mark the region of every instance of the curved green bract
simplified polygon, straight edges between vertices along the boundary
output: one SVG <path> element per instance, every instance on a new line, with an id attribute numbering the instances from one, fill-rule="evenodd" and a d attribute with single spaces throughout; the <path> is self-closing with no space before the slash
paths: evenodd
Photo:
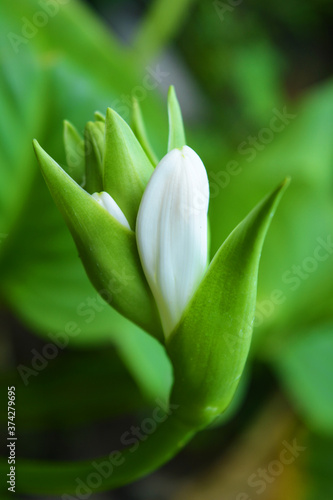
<path id="1" fill-rule="evenodd" d="M 136 245 L 135 234 L 123 226 L 68 176 L 60 166 L 34 141 L 35 150 L 44 177 L 53 198 L 57 206 L 64 218 L 72 235 L 89 278 L 101 296 L 122 314 L 160 340 L 163 338 L 160 322 L 155 303 L 142 270 Z"/>
<path id="2" fill-rule="evenodd" d="M 160 416 L 166 420 L 160 423 L 152 435 L 142 434 L 143 438 L 141 441 L 137 438 L 127 436 L 128 442 L 132 446 L 122 451 L 112 449 L 109 455 L 88 461 L 70 462 L 52 462 L 17 460 L 16 465 L 16 491 L 20 493 L 47 495 L 61 495 L 62 500 L 77 498 L 81 498 L 78 493 L 85 486 L 92 493 L 113 489 L 138 479 L 155 470 L 173 457 L 193 436 L 195 431 L 187 427 L 176 418 L 171 407 L 165 414 Z M 0 470 L 4 472 L 9 467 L 6 462 L 2 460 Z"/>
<path id="3" fill-rule="evenodd" d="M 206 426 L 227 408 L 235 392 L 245 364 L 250 346 L 255 309 L 259 261 L 264 240 L 273 215 L 281 197 L 288 183 L 288 179 L 261 202 L 234 230 L 220 248 L 211 263 L 197 291 L 186 309 L 179 325 L 171 335 L 167 344 L 167 350 L 173 364 L 175 381 L 171 400 L 182 402 L 178 416 L 193 425 Z"/>

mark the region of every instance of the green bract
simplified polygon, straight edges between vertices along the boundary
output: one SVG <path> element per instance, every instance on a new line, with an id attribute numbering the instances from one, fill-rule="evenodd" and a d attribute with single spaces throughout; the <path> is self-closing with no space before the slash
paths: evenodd
<path id="1" fill-rule="evenodd" d="M 288 178 L 284 183 L 268 196 L 239 224 L 222 245 L 212 261 L 198 289 L 184 313 L 179 326 L 175 329 L 167 343 L 167 350 L 173 364 L 175 379 L 172 400 L 183 402 L 178 415 L 195 426 L 207 425 L 228 407 L 237 387 L 244 368 L 250 346 L 255 309 L 259 261 L 264 240 L 273 215 L 281 197 L 289 182 Z"/>
<path id="2" fill-rule="evenodd" d="M 92 194 L 93 193 L 103 191 L 103 177 L 104 167 L 103 163 L 104 155 L 104 147 L 105 125 L 102 121 L 97 121 L 95 122 L 87 122 L 84 133 L 85 139 L 85 182 L 84 186 L 86 191 Z"/>
<path id="3" fill-rule="evenodd" d="M 106 115 L 104 171 L 104 190 L 110 194 L 122 210 L 126 217 L 132 229 L 135 228 L 136 217 L 143 192 L 153 171 L 153 166 L 130 128 L 124 120 L 114 111 L 109 108 Z"/>
<path id="4" fill-rule="evenodd" d="M 161 338 L 161 328 L 154 301 L 142 271 L 135 241 L 135 234 L 124 227 L 68 176 L 60 166 L 34 141 L 35 151 L 41 167 L 43 175 L 54 199 L 70 230 L 87 273 L 93 284 L 101 295 L 105 299 L 118 311 L 158 338 Z"/>

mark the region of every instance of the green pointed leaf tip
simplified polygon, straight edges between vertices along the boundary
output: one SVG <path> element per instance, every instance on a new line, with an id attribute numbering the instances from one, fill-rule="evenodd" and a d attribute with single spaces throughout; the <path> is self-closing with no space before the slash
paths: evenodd
<path id="1" fill-rule="evenodd" d="M 45 180 L 56 204 L 67 224 L 75 242 L 86 271 L 91 281 L 101 296 L 123 315 L 159 339 L 163 338 L 160 322 L 155 303 L 143 273 L 136 245 L 135 234 L 123 226 L 102 207 L 85 191 L 73 181 L 55 161 L 47 154 L 35 140 L 33 145 Z"/>
<path id="2" fill-rule="evenodd" d="M 68 173 L 76 182 L 82 186 L 85 181 L 85 160 L 84 141 L 83 139 L 75 127 L 68 121 L 64 121 L 64 129 L 63 134 L 66 158 L 67 163 L 68 167 Z"/>
<path id="3" fill-rule="evenodd" d="M 234 394 L 243 371 L 250 345 L 255 311 L 258 269 L 262 247 L 270 222 L 283 193 L 289 182 L 287 178 L 276 190 L 255 207 L 252 211 L 234 230 L 220 248 L 209 266 L 208 270 L 194 296 L 185 311 L 179 325 L 171 335 L 167 345 L 167 350 L 173 364 L 175 380 L 171 400 L 181 405 L 178 415 L 186 421 L 199 426 L 205 426 L 227 408 Z"/>
<path id="4" fill-rule="evenodd" d="M 90 194 L 103 191 L 103 163 L 105 144 L 105 124 L 101 121 L 94 122 L 87 122 L 85 129 L 85 159 L 86 179 L 85 188 Z"/>
<path id="5" fill-rule="evenodd" d="M 158 164 L 158 160 L 153 150 L 148 138 L 140 106 L 138 101 L 135 97 L 132 100 L 132 112 L 131 127 L 134 133 L 146 154 L 150 161 L 154 167 Z"/>
<path id="6" fill-rule="evenodd" d="M 174 87 L 170 86 L 168 94 L 168 109 L 169 129 L 168 148 L 168 152 L 176 148 L 181 148 L 186 145 L 186 141 L 182 115 L 179 103 L 176 94 Z"/>
<path id="7" fill-rule="evenodd" d="M 104 190 L 110 194 L 124 213 L 132 229 L 135 228 L 137 213 L 142 196 L 146 186 L 153 172 L 153 167 L 151 163 L 131 129 L 125 121 L 112 109 L 108 108 L 106 115 L 105 151 L 104 162 Z"/>
<path id="8" fill-rule="evenodd" d="M 106 118 L 104 117 L 106 116 L 101 113 L 102 112 L 96 111 L 94 114 L 95 119 L 96 121 L 100 121 L 105 123 Z"/>

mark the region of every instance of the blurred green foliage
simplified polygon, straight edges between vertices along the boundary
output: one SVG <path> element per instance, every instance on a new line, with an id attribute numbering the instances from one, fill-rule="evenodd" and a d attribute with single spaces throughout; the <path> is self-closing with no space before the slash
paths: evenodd
<path id="1" fill-rule="evenodd" d="M 0 109 L 0 290 L 3 309 L 9 310 L 37 335 L 47 340 L 50 332 L 62 332 L 67 324 L 74 321 L 81 333 L 69 340 L 71 349 L 94 350 L 112 343 L 123 361 L 115 360 L 128 395 L 113 412 L 130 411 L 145 405 L 135 385 L 126 377 L 124 363 L 148 401 L 158 396 L 166 397 L 170 389 L 172 376 L 169 362 L 162 347 L 138 328 L 104 304 L 95 309 L 90 304 L 97 296 L 85 275 L 66 226 L 54 205 L 38 170 L 30 141 L 35 137 L 60 164 L 65 164 L 65 153 L 62 147 L 62 121 L 67 118 L 82 132 L 85 123 L 97 109 L 102 112 L 112 105 L 128 121 L 130 117 L 130 104 L 120 96 L 131 96 L 143 88 L 142 107 L 149 137 L 159 157 L 166 153 L 167 121 L 163 88 L 177 79 L 177 65 L 163 66 L 168 76 L 150 90 L 143 85 L 148 69 L 156 67 L 156 58 L 176 39 L 173 49 L 191 84 L 189 94 L 193 109 L 186 124 L 188 142 L 203 159 L 210 177 L 211 192 L 210 215 L 213 254 L 230 231 L 263 196 L 286 175 L 292 176 L 292 182 L 268 235 L 261 261 L 255 334 L 249 367 L 262 363 L 275 373 L 281 389 L 310 433 L 314 431 L 310 472 L 321 486 L 320 495 L 308 498 L 328 498 L 332 487 L 328 472 L 321 481 L 326 440 L 333 438 L 333 279 L 333 255 L 328 244 L 321 249 L 322 261 L 315 257 L 319 242 L 333 239 L 332 173 L 333 169 L 333 84 L 328 46 L 333 7 L 329 1 L 276 3 L 257 0 L 243 3 L 222 14 L 220 2 L 172 2 L 158 1 L 152 4 L 128 46 L 123 45 L 97 16 L 81 2 L 74 0 L 59 6 L 58 12 L 28 38 L 23 35 L 27 18 L 31 23 L 41 7 L 37 0 L 2 2 L 0 9 L 1 48 Z M 39 423 L 38 412 L 50 415 L 50 409 L 38 401 L 59 376 L 50 368 L 28 387 L 31 404 L 22 403 L 22 421 Z M 91 373 L 91 377 L 106 377 L 104 370 L 114 354 L 106 353 Z M 105 402 L 98 415 L 109 416 L 114 410 Z M 13 370 L 4 374 L 3 382 L 18 379 Z M 109 402 L 117 397 L 112 386 L 104 396 Z M 62 373 L 71 377 L 76 368 L 69 363 Z M 280 115 L 279 130 L 275 129 L 271 119 Z M 97 414 L 87 412 L 85 419 L 93 421 Z M 54 402 L 62 400 L 54 387 Z M 87 353 L 82 351 L 83 363 L 89 363 Z M 180 100 L 187 98 L 186 91 L 178 92 Z M 59 420 L 50 420 L 48 425 L 60 425 Z M 22 386 L 22 400 L 28 394 Z"/>

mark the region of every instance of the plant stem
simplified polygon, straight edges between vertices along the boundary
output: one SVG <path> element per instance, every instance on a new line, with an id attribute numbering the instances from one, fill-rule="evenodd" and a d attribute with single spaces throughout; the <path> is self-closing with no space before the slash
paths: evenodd
<path id="1" fill-rule="evenodd" d="M 144 435 L 145 439 L 140 441 L 128 433 L 127 440 L 131 436 L 131 447 L 114 454 L 118 450 L 113 450 L 110 455 L 89 461 L 67 462 L 52 462 L 21 460 L 17 460 L 16 467 L 16 491 L 20 493 L 48 495 L 70 495 L 75 494 L 79 486 L 83 489 L 82 482 L 89 489 L 94 492 L 110 490 L 134 481 L 152 472 L 169 460 L 190 440 L 195 433 L 194 429 L 187 428 L 172 414 L 166 421 L 159 424 L 154 433 L 150 435 Z M 7 473 L 8 464 L 3 460 L 0 465 L 0 471 Z"/>

